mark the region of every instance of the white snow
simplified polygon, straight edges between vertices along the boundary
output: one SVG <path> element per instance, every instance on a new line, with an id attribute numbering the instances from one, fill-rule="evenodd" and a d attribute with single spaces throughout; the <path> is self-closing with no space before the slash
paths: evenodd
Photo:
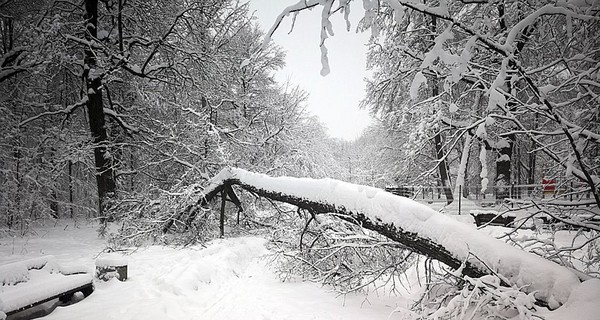
<path id="1" fill-rule="evenodd" d="M 499 156 L 496 160 L 496 162 L 499 162 L 510 161 L 510 156 L 506 154 L 503 154 Z"/>
<path id="2" fill-rule="evenodd" d="M 460 192 L 464 186 L 466 172 L 469 154 L 472 142 L 472 137 L 469 133 L 465 137 L 464 145 L 462 150 L 460 163 L 456 180 L 454 193 L 455 197 L 462 197 L 462 193 L 461 195 Z"/>
<path id="3" fill-rule="evenodd" d="M 449 112 L 452 113 L 456 113 L 458 110 L 458 108 L 456 104 L 454 103 L 450 103 L 449 106 Z"/>
<path id="4" fill-rule="evenodd" d="M 478 137 L 482 139 L 486 139 L 487 138 L 486 123 L 484 122 L 485 123 L 480 123 L 477 127 L 475 134 Z"/>
<path id="5" fill-rule="evenodd" d="M 415 75 L 411 84 L 410 91 L 409 90 L 410 97 L 411 99 L 416 100 L 418 97 L 419 90 L 422 85 L 426 83 L 426 79 L 422 72 L 418 71 Z"/>
<path id="6" fill-rule="evenodd" d="M 97 259 L 96 258 L 95 265 L 98 267 L 110 267 L 121 266 L 125 266 L 128 264 L 126 259 L 119 255 L 113 254 L 107 254 L 103 256 L 102 256 Z"/>
<path id="7" fill-rule="evenodd" d="M 481 170 L 480 174 L 481 182 L 481 192 L 484 193 L 486 192 L 489 181 L 488 177 L 487 162 L 487 152 L 484 146 L 481 146 L 479 157 L 479 160 L 481 164 Z"/>
<path id="8" fill-rule="evenodd" d="M 108 38 L 110 34 L 109 33 L 107 30 L 101 29 L 103 30 L 99 30 L 97 34 L 97 39 L 101 40 L 106 39 Z"/>
<path id="9" fill-rule="evenodd" d="M 574 319 L 581 320 L 596 320 L 600 315 L 600 279 L 593 278 L 582 283 L 573 290 L 569 299 L 564 305 L 564 306 L 554 311 L 545 314 L 545 320 L 552 320 Z"/>
<path id="10" fill-rule="evenodd" d="M 13 285 L 20 282 L 27 281 L 29 278 L 29 269 L 40 269 L 44 267 L 49 260 L 53 260 L 55 258 L 51 256 L 43 256 L 22 261 L 19 261 L 3 265 L 0 266 L 0 285 Z"/>
<path id="11" fill-rule="evenodd" d="M 210 183 L 206 190 L 214 188 L 229 179 L 236 179 L 243 183 L 267 190 L 278 192 L 342 207 L 350 211 L 364 214 L 373 220 L 391 223 L 407 232 L 415 233 L 443 246 L 461 260 L 466 260 L 484 270 L 489 268 L 502 275 L 511 283 L 520 287 L 527 293 L 534 292 L 536 298 L 546 301 L 551 308 L 556 308 L 567 301 L 572 290 L 579 284 L 579 280 L 573 272 L 550 261 L 518 249 L 478 231 L 473 227 L 454 220 L 418 202 L 379 190 L 374 191 L 370 188 L 330 179 L 314 179 L 283 177 L 276 178 L 235 168 L 225 168 Z"/>
<path id="12" fill-rule="evenodd" d="M 260 320 L 280 319 L 295 320 L 313 319 L 318 320 L 344 320 L 377 319 L 399 320 L 419 319 L 417 314 L 409 310 L 423 289 L 416 281 L 423 274 L 412 267 L 405 277 L 410 280 L 399 296 L 390 296 L 385 292 L 370 295 L 354 294 L 339 296 L 326 287 L 307 282 L 289 281 L 281 282 L 269 265 L 264 239 L 253 237 L 242 237 L 212 241 L 204 246 L 191 246 L 184 248 L 176 248 L 153 246 L 139 249 L 127 257 L 130 269 L 129 278 L 125 283 L 114 279 L 107 282 L 96 282 L 94 293 L 76 304 L 57 308 L 44 319 L 88 319 L 92 320 L 119 319 L 237 319 Z M 98 253 L 105 248 L 104 240 L 96 238 L 95 225 L 85 225 L 72 228 L 73 222 L 62 222 L 55 226 L 36 230 L 37 235 L 20 238 L 0 238 L 0 265 L 25 260 L 44 254 L 52 254 L 61 265 L 86 265 L 91 269 Z M 566 303 L 555 311 L 543 315 L 550 320 L 566 319 L 591 320 L 600 313 L 600 280 L 589 280 L 575 287 Z M 377 198 L 382 191 L 366 187 L 360 190 L 370 197 Z M 484 229 L 486 233 L 495 232 L 494 237 L 506 231 L 502 227 Z M 569 243 L 569 233 L 564 231 L 564 243 Z M 46 271 L 34 270 L 32 277 L 36 277 Z M 50 275 L 46 273 L 46 277 L 60 277 L 59 273 Z M 466 215 L 453 218 L 469 218 Z M 49 302 L 54 308 L 56 303 Z"/>
<path id="13" fill-rule="evenodd" d="M 368 296 L 361 294 L 351 294 L 344 297 L 318 284 L 293 280 L 281 282 L 270 266 L 264 239 L 253 237 L 243 237 L 211 241 L 204 247 L 200 245 L 181 248 L 153 246 L 139 249 L 126 257 L 129 267 L 129 278 L 125 283 L 115 279 L 105 282 L 99 281 L 95 283 L 95 291 L 90 296 L 75 304 L 57 308 L 43 319 L 75 320 L 168 319 L 180 320 L 193 319 L 227 320 L 234 319 L 259 320 L 298 320 L 313 319 L 318 320 L 415 319 L 404 315 L 411 314 L 407 309 L 414 301 L 406 298 L 383 294 Z M 61 264 L 83 264 L 92 267 L 98 253 L 106 247 L 104 241 L 96 238 L 95 225 L 87 225 L 72 229 L 70 221 L 66 232 L 64 224 L 40 230 L 39 235 L 23 238 L 0 238 L 0 264 L 27 259 L 40 253 L 53 254 Z"/>

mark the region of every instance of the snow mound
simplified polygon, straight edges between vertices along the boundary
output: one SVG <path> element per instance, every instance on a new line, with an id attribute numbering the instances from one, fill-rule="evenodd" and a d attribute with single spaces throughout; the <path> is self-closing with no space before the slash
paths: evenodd
<path id="1" fill-rule="evenodd" d="M 546 320 L 576 319 L 579 320 L 596 320 L 600 315 L 600 279 L 593 278 L 582 283 L 572 291 L 568 301 L 560 308 L 546 315 Z"/>
<path id="2" fill-rule="evenodd" d="M 7 312 L 11 310 L 16 310 L 53 296 L 63 293 L 74 288 L 83 286 L 92 282 L 92 276 L 88 274 L 79 274 L 67 276 L 60 274 L 50 273 L 40 270 L 32 270 L 30 273 L 30 280 L 15 286 L 10 286 L 4 287 L 0 293 L 0 311 Z"/>
<path id="3" fill-rule="evenodd" d="M 14 285 L 20 282 L 28 281 L 29 277 L 29 269 L 41 269 L 43 268 L 53 273 L 60 271 L 56 263 L 53 256 L 43 256 L 41 257 L 10 263 L 0 266 L 0 285 Z"/>
<path id="4" fill-rule="evenodd" d="M 98 267 L 103 267 L 122 266 L 126 266 L 128 261 L 121 256 L 113 253 L 110 254 L 107 254 L 102 256 L 97 259 L 96 258 L 95 265 Z"/>
<path id="5" fill-rule="evenodd" d="M 237 238 L 224 240 L 222 239 L 214 240 L 207 244 L 207 248 L 198 251 L 194 251 L 184 256 L 179 257 L 179 261 L 174 265 L 172 271 L 155 279 L 155 284 L 162 287 L 163 289 L 178 295 L 183 295 L 190 290 L 197 291 L 202 289 L 209 285 L 229 282 L 233 278 L 239 278 L 253 261 L 258 257 L 268 253 L 266 248 L 264 239 L 249 237 Z"/>

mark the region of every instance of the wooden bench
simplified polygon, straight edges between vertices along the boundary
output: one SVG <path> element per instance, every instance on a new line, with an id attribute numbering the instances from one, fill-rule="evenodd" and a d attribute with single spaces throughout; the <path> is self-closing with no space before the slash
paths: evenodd
<path id="1" fill-rule="evenodd" d="M 492 225 L 499 226 L 510 227 L 513 223 L 516 217 L 507 215 L 499 215 L 495 213 L 472 212 L 473 211 L 469 214 L 474 218 L 476 226 Z"/>
<path id="2" fill-rule="evenodd" d="M 63 303 L 69 302 L 76 292 L 80 292 L 86 297 L 92 293 L 94 289 L 92 276 L 81 269 L 67 268 L 61 267 L 51 255 L 42 257 L 8 264 L 0 266 L 0 283 L 2 287 L 0 291 L 0 319 L 58 298 Z"/>

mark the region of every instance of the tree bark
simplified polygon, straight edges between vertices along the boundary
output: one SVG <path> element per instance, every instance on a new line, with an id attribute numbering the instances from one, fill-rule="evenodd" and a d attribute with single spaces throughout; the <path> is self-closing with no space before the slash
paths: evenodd
<path id="1" fill-rule="evenodd" d="M 508 143 L 499 148 L 498 160 L 497 158 L 496 163 L 496 180 L 495 182 L 497 190 L 496 196 L 498 200 L 501 200 L 510 197 L 510 190 L 512 182 L 512 166 L 513 148 L 515 141 L 515 135 L 511 134 L 504 139 Z"/>
<path id="2" fill-rule="evenodd" d="M 74 196 L 73 189 L 74 191 L 73 182 L 73 172 L 72 168 L 73 164 L 72 160 L 68 160 L 68 184 L 69 202 L 69 206 L 70 218 L 73 219 L 74 217 L 74 208 L 73 210 L 74 204 Z"/>
<path id="3" fill-rule="evenodd" d="M 498 201 L 510 197 L 510 190 L 512 183 L 512 165 L 513 151 L 516 140 L 516 134 L 510 134 L 504 137 L 508 144 L 504 144 L 498 148 L 498 158 L 496 162 L 496 184 L 497 190 L 496 197 Z M 524 29 L 516 43 L 516 46 L 514 54 L 517 55 L 522 51 L 530 35 L 535 29 L 535 25 L 530 25 Z M 504 3 L 500 2 L 497 7 L 499 19 L 499 27 L 501 32 L 505 32 L 508 30 L 506 20 Z M 509 94 L 516 94 L 513 89 L 516 84 L 513 85 L 512 79 L 513 75 L 508 75 L 505 82 Z M 510 97 L 507 101 L 507 106 L 508 112 L 513 112 L 516 108 L 516 103 Z M 508 64 L 508 68 L 513 69 L 517 67 L 512 59 Z"/>
<path id="4" fill-rule="evenodd" d="M 446 198 L 447 204 L 451 204 L 454 200 L 453 193 L 450 184 L 450 179 L 449 172 L 446 159 L 445 158 L 445 153 L 443 145 L 443 140 L 440 132 L 438 130 L 434 137 L 434 144 L 436 156 L 438 163 L 438 168 L 440 179 L 441 184 Z M 431 30 L 431 40 L 435 42 L 435 34 L 437 26 L 437 18 L 432 15 L 430 24 Z M 439 96 L 438 79 L 434 77 L 432 87 L 432 97 Z"/>
<path id="5" fill-rule="evenodd" d="M 2 20 L 0 20 L 0 24 L 2 32 L 2 36 L 3 54 L 7 53 L 13 49 L 14 22 L 12 18 L 10 17 L 2 17 Z"/>
<path id="6" fill-rule="evenodd" d="M 94 153 L 98 198 L 99 205 L 98 212 L 98 216 L 103 217 L 104 211 L 108 198 L 113 196 L 116 188 L 113 172 L 111 157 L 109 153 L 107 144 L 108 138 L 105 123 L 105 116 L 102 97 L 102 80 L 93 71 L 98 67 L 95 55 L 91 48 L 87 47 L 84 51 L 84 60 L 85 66 L 83 75 L 85 79 L 87 89 L 86 93 L 88 99 L 86 104 L 88 112 L 89 125 L 94 145 Z M 93 42 L 97 35 L 98 23 L 98 0 L 85 0 L 86 39 Z"/>
<path id="7" fill-rule="evenodd" d="M 443 146 L 443 141 L 440 133 L 436 133 L 434 137 L 434 141 L 436 156 L 438 163 L 438 169 L 440 177 L 440 181 L 446 198 L 447 204 L 451 204 L 454 200 L 453 193 L 450 184 L 450 178 L 447 165 L 446 160 L 444 156 L 445 152 Z"/>

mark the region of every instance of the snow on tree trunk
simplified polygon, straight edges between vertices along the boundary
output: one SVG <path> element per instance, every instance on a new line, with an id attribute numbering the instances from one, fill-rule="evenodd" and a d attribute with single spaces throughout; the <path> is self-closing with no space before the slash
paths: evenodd
<path id="1" fill-rule="evenodd" d="M 464 263 L 463 274 L 474 276 L 493 273 L 497 274 L 506 282 L 523 288 L 525 292 L 534 294 L 536 299 L 545 303 L 551 308 L 556 308 L 565 303 L 571 292 L 579 283 L 578 277 L 568 269 L 548 260 L 526 252 L 493 238 L 469 225 L 457 221 L 413 200 L 395 195 L 376 188 L 348 183 L 331 179 L 318 179 L 283 177 L 272 177 L 235 168 L 226 168 L 210 180 L 198 205 L 202 205 L 216 197 L 218 193 L 234 185 L 261 196 L 295 205 L 319 213 L 334 212 L 344 218 L 362 225 L 404 245 L 415 252 L 431 257 L 453 268 L 458 268 Z"/>
<path id="2" fill-rule="evenodd" d="M 499 200 L 511 197 L 510 196 L 510 190 L 512 183 L 511 179 L 512 175 L 512 165 L 513 147 L 515 139 L 515 135 L 511 135 L 511 136 L 505 139 L 501 140 L 498 144 L 499 151 L 498 154 L 499 155 L 496 161 L 496 179 L 495 183 L 497 188 L 497 192 L 496 196 Z"/>
<path id="3" fill-rule="evenodd" d="M 447 204 L 451 204 L 454 200 L 453 195 L 451 188 L 450 177 L 444 148 L 443 143 L 442 134 L 438 128 L 436 133 L 434 137 L 434 144 L 436 156 L 436 159 L 438 163 L 438 169 L 440 177 L 440 181 L 446 198 Z M 432 97 L 436 97 L 439 95 L 439 91 L 438 84 L 439 80 L 436 76 L 432 80 Z M 432 31 L 431 40 L 435 42 L 435 38 L 434 34 L 437 28 L 437 18 L 431 15 L 430 27 Z"/>
<path id="4" fill-rule="evenodd" d="M 468 195 L 464 187 L 467 173 L 467 168 L 472 141 L 472 137 L 470 134 L 466 134 L 464 144 L 462 151 L 460 163 L 458 171 L 454 193 L 457 198 L 461 197 L 466 198 L 462 195 Z"/>
<path id="5" fill-rule="evenodd" d="M 99 216 L 103 215 L 104 206 L 106 205 L 106 199 L 114 194 L 116 186 L 114 178 L 110 154 L 106 144 L 108 140 L 107 132 L 105 124 L 105 115 L 102 97 L 102 80 L 98 75 L 96 55 L 91 48 L 84 49 L 85 63 L 84 76 L 86 80 L 87 94 L 87 99 L 86 104 L 88 112 L 89 125 L 94 145 L 94 155 L 96 171 L 97 188 L 99 199 Z M 86 30 L 86 39 L 92 41 L 96 38 L 98 26 L 98 0 L 85 0 L 85 17 L 87 25 Z"/>

